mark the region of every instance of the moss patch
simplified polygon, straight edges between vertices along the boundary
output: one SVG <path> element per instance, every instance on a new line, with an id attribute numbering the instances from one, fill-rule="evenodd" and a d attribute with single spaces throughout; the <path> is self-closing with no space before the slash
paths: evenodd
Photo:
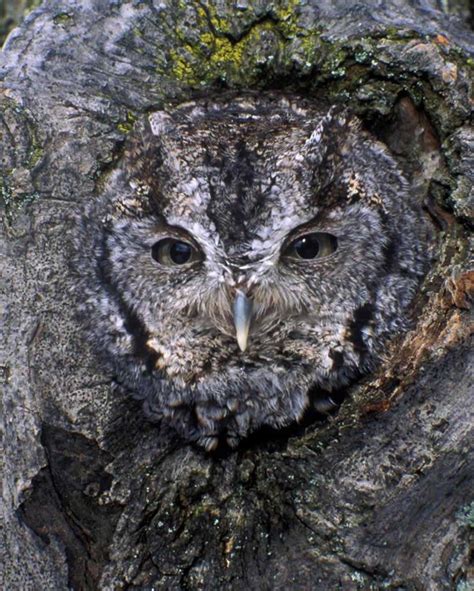
<path id="1" fill-rule="evenodd" d="M 129 111 L 128 110 L 125 120 L 120 122 L 117 124 L 117 128 L 121 133 L 126 134 L 127 134 L 132 130 L 135 123 L 137 119 L 137 116 L 133 113 Z"/>
<path id="2" fill-rule="evenodd" d="M 13 101 L 5 99 L 0 106 L 0 140 L 4 142 L 3 160 L 0 166 L 0 204 L 4 212 L 7 223 L 11 224 L 19 211 L 24 207 L 39 197 L 34 185 L 34 170 L 40 162 L 44 153 L 44 149 L 38 135 L 35 124 L 28 112 Z"/>
<path id="3" fill-rule="evenodd" d="M 263 15 L 256 16 L 254 22 L 237 34 L 233 29 L 233 24 L 224 17 L 219 15 L 215 5 L 209 3 L 205 6 L 197 2 L 187 5 L 179 2 L 175 32 L 180 42 L 179 46 L 170 49 L 168 61 L 172 77 L 184 86 L 196 88 L 219 82 L 224 83 L 229 86 L 249 86 L 257 84 L 263 79 L 262 72 L 287 72 L 297 64 L 299 71 L 309 70 L 312 66 L 316 50 L 320 45 L 320 35 L 318 29 L 309 30 L 300 23 L 299 2 L 292 1 L 275 5 Z"/>

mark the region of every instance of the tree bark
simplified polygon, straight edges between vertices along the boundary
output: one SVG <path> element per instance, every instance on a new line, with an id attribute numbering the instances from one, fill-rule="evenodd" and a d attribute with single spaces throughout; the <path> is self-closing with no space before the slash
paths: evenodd
<path id="1" fill-rule="evenodd" d="M 350 3 L 339 1 L 148 1 L 144 2 L 50 0 L 31 13 L 9 37 L 1 57 L 0 131 L 2 156 L 0 190 L 3 200 L 2 267 L 2 330 L 0 368 L 3 402 L 2 589 L 332 589 L 467 590 L 474 586 L 472 529 L 474 525 L 472 430 L 473 379 L 470 304 L 474 283 L 474 273 L 469 267 L 469 229 L 473 219 L 474 134 L 470 126 L 473 36 L 460 19 L 441 13 L 436 2 L 403 0 Z M 118 159 L 135 119 L 167 102 L 224 89 L 283 88 L 347 104 L 398 156 L 439 227 L 437 256 L 414 305 L 416 324 L 409 333 L 392 344 L 380 369 L 350 388 L 338 415 L 271 435 L 252 438 L 233 453 L 213 457 L 146 422 L 139 404 L 113 387 L 112 379 L 90 350 L 75 317 L 76 297 L 69 265 L 76 207 L 95 197 Z"/>

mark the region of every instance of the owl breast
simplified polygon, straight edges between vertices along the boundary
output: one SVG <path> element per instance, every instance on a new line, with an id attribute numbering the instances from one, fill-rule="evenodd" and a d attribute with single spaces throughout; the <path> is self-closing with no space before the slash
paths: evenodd
<path id="1" fill-rule="evenodd" d="M 374 367 L 389 338 L 407 327 L 407 311 L 428 262 L 428 227 L 406 181 L 388 150 L 363 130 L 358 120 L 342 109 L 325 109 L 302 98 L 268 94 L 216 98 L 187 103 L 151 115 L 137 126 L 123 158 L 100 199 L 92 202 L 79 216 L 75 264 L 84 301 L 83 310 L 90 337 L 120 382 L 142 401 L 150 418 L 170 424 L 184 437 L 212 450 L 222 439 L 232 446 L 261 426 L 281 427 L 301 418 L 312 403 L 311 392 L 338 390 Z"/>

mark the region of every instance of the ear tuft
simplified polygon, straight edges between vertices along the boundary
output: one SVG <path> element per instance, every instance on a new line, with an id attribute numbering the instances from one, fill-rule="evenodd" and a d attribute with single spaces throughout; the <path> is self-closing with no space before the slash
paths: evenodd
<path id="1" fill-rule="evenodd" d="M 346 108 L 340 105 L 337 105 L 330 108 L 328 112 L 319 120 L 310 136 L 306 142 L 307 156 L 310 163 L 314 165 L 320 164 L 330 155 L 342 154 L 347 150 L 354 138 L 360 131 L 362 124 L 358 117 L 353 114 Z"/>

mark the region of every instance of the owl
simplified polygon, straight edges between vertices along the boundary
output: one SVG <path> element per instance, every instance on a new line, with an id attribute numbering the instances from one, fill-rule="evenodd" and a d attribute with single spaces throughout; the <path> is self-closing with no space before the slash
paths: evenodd
<path id="1" fill-rule="evenodd" d="M 143 403 L 146 415 L 211 451 L 221 444 L 235 447 L 243 438 L 263 426 L 279 428 L 299 420 L 314 402 L 316 392 L 325 392 L 326 399 L 375 367 L 390 337 L 407 328 L 410 304 L 428 265 L 429 228 L 424 215 L 398 165 L 385 146 L 363 129 L 359 120 L 342 108 L 322 106 L 313 99 L 270 92 L 201 98 L 152 113 L 137 124 L 125 148 L 123 158 L 109 178 L 102 194 L 85 207 L 78 219 L 74 263 L 81 303 L 80 312 L 92 343 L 120 384 Z"/>

